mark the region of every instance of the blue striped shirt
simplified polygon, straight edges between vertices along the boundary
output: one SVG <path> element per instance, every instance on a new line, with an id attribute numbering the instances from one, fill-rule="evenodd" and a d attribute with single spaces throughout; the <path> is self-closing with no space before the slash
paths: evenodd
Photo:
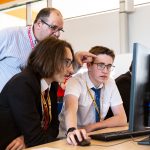
<path id="1" fill-rule="evenodd" d="M 28 33 L 28 28 L 30 27 L 14 27 L 10 28 L 4 29 L 0 31 L 0 92 L 9 79 L 13 76 L 21 71 L 20 68 L 21 67 L 25 65 L 27 61 L 29 55 L 32 50 L 30 41 Z M 33 41 L 35 41 L 35 38 L 33 34 L 33 32 L 31 29 L 31 36 Z"/>

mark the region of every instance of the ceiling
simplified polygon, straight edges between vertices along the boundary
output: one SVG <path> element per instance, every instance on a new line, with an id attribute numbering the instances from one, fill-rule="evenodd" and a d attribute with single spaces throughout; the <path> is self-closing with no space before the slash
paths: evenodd
<path id="1" fill-rule="evenodd" d="M 0 3 L 0 4 L 4 4 L 10 2 L 15 1 L 17 0 L 1 0 Z M 18 0 L 18 1 L 19 1 L 20 0 Z"/>
<path id="2" fill-rule="evenodd" d="M 9 7 L 15 5 L 19 5 L 24 3 L 25 5 L 25 3 L 37 1 L 38 0 L 0 0 L 0 9 L 3 8 Z"/>

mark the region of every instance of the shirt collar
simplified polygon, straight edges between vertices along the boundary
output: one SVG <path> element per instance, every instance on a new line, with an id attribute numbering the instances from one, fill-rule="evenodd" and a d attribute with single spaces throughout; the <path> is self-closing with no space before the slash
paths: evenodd
<path id="1" fill-rule="evenodd" d="M 90 88 L 95 87 L 93 83 L 92 82 L 89 77 L 88 72 L 87 72 L 85 76 L 86 82 L 89 88 L 92 89 Z M 102 82 L 99 87 L 96 88 L 102 88 L 104 85 Z"/>
<path id="2" fill-rule="evenodd" d="M 44 92 L 48 87 L 50 90 L 51 84 L 49 86 L 47 83 L 44 79 L 41 79 L 41 92 Z"/>

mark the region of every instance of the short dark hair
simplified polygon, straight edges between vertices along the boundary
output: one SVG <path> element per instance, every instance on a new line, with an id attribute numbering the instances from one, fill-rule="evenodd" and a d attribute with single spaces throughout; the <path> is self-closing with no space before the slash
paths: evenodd
<path id="1" fill-rule="evenodd" d="M 48 8 L 44 8 L 40 10 L 35 19 L 34 24 L 40 19 L 42 19 L 46 21 L 46 18 L 48 18 L 52 12 L 56 12 L 57 13 L 61 16 L 62 16 L 61 12 L 57 9 L 56 8 L 52 8 L 51 6 L 51 8 L 47 7 Z"/>
<path id="2" fill-rule="evenodd" d="M 51 77 L 56 73 L 60 73 L 64 68 L 64 61 L 66 54 L 66 48 L 69 48 L 71 52 L 73 57 L 73 62 L 74 60 L 74 53 L 72 47 L 67 41 L 54 38 L 55 37 L 48 37 L 40 42 L 33 50 L 30 55 L 28 59 L 27 66 L 28 67 L 32 68 L 33 71 L 41 78 L 47 78 Z"/>
<path id="3" fill-rule="evenodd" d="M 106 47 L 102 46 L 96 46 L 92 47 L 89 51 L 91 53 L 96 55 L 103 54 L 109 55 L 111 57 L 112 57 L 113 61 L 115 58 L 115 56 L 114 51 Z"/>

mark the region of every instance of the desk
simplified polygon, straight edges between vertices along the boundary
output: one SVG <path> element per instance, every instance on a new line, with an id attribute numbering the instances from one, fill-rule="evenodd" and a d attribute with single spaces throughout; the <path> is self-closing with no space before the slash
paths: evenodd
<path id="1" fill-rule="evenodd" d="M 91 146 L 82 147 L 80 146 L 75 146 L 69 145 L 66 143 L 66 139 L 61 140 L 45 144 L 30 148 L 26 149 L 27 150 L 31 150 L 37 148 L 47 147 L 52 148 L 56 148 L 62 150 L 84 150 L 82 149 L 91 150 L 101 150 L 99 149 L 106 150 L 138 150 L 149 150 L 150 148 L 150 146 L 140 145 L 139 145 L 130 138 L 131 139 L 118 140 L 109 142 L 105 142 L 101 141 L 91 140 Z M 109 132 L 114 131 L 125 130 L 128 128 L 126 127 L 119 127 L 115 128 L 110 128 L 104 129 L 97 131 L 95 131 L 89 134 L 89 135 L 93 133 L 98 133 Z M 147 136 L 143 136 L 145 137 L 139 137 L 133 139 L 136 141 L 137 141 L 141 140 Z M 93 146 L 95 145 L 100 145 L 98 146 Z"/>

